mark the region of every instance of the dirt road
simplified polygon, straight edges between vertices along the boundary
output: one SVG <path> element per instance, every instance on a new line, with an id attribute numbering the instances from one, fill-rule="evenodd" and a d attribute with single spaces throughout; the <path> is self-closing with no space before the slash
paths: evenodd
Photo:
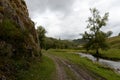
<path id="1" fill-rule="evenodd" d="M 55 73 L 58 73 L 54 75 L 58 77 L 54 78 L 56 80 L 107 80 L 98 75 L 90 71 L 83 67 L 77 66 L 79 65 L 74 64 L 68 60 L 60 58 L 60 57 L 49 54 L 46 55 L 51 58 L 54 62 L 56 66 L 56 70 L 57 72 Z"/>

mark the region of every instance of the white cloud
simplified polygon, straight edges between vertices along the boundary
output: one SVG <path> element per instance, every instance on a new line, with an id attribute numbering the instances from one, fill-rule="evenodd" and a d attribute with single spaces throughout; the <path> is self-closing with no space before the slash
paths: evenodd
<path id="1" fill-rule="evenodd" d="M 48 36 L 65 39 L 72 39 L 80 37 L 79 34 L 84 32 L 86 29 L 86 27 L 87 23 L 85 22 L 88 18 L 90 15 L 90 13 L 89 8 L 93 8 L 95 7 L 99 10 L 101 14 L 104 14 L 105 12 L 109 12 L 109 18 L 108 25 L 102 29 L 105 31 L 107 31 L 112 30 L 114 34 L 112 35 L 117 35 L 120 31 L 120 20 L 119 16 L 120 12 L 120 4 L 119 6 L 120 0 L 86 0 L 26 0 L 30 14 L 31 19 L 36 23 L 36 26 L 40 25 L 44 26 L 47 31 L 47 36 Z"/>

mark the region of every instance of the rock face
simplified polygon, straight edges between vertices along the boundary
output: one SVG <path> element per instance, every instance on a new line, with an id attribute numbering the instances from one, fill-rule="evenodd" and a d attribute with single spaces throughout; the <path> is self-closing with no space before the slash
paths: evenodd
<path id="1" fill-rule="evenodd" d="M 26 31 L 27 35 L 26 38 L 24 40 L 24 47 L 29 50 L 30 48 L 32 52 L 33 49 L 36 53 L 39 51 L 38 42 L 38 40 L 35 28 L 34 29 L 34 24 L 29 17 L 29 14 L 27 9 L 26 4 L 24 0 L 0 0 L 0 22 L 1 26 L 0 27 L 1 27 L 3 22 L 7 20 L 6 19 L 10 21 L 15 24 L 16 28 L 18 28 L 21 32 L 25 33 Z M 34 56 L 33 53 L 32 56 Z"/>
<path id="2" fill-rule="evenodd" d="M 0 0 L 0 80 L 15 80 L 16 72 L 21 69 L 24 70 L 24 69 L 28 69 L 29 64 L 32 59 L 34 59 L 39 56 L 40 49 L 39 48 L 39 43 L 38 39 L 34 25 L 34 24 L 29 17 L 29 14 L 26 5 L 27 4 L 23 1 L 25 0 Z M 19 63 L 15 62 L 18 61 L 22 60 L 24 62 Z"/>

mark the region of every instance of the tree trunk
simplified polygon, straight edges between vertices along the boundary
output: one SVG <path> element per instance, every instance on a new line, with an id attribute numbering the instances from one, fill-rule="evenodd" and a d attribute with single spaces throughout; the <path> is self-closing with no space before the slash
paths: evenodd
<path id="1" fill-rule="evenodd" d="M 96 60 L 98 63 L 99 59 L 99 51 L 100 50 L 96 49 Z"/>

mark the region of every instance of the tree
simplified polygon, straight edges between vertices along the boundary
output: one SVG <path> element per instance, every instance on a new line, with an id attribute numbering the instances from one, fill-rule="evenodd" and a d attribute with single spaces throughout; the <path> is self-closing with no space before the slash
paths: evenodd
<path id="1" fill-rule="evenodd" d="M 83 35 L 83 39 L 87 41 L 87 42 L 84 47 L 88 50 L 87 51 L 91 49 L 94 50 L 95 50 L 95 54 L 97 58 L 97 61 L 99 61 L 99 49 L 103 49 L 104 50 L 108 48 L 107 41 L 106 43 L 106 38 L 110 36 L 112 33 L 111 31 L 110 31 L 106 33 L 102 31 L 101 30 L 101 29 L 104 25 L 105 27 L 108 20 L 109 13 L 105 13 L 103 17 L 100 16 L 99 11 L 95 8 L 91 9 L 90 10 L 90 11 L 92 15 L 92 17 L 89 17 L 87 21 L 88 23 L 87 28 L 89 29 L 88 33 L 86 30 L 85 33 Z"/>
<path id="2" fill-rule="evenodd" d="M 44 47 L 45 39 L 45 35 L 46 31 L 42 26 L 38 26 L 37 30 L 39 41 L 41 49 Z"/>
<path id="3" fill-rule="evenodd" d="M 117 35 L 120 36 L 120 33 Z"/>

